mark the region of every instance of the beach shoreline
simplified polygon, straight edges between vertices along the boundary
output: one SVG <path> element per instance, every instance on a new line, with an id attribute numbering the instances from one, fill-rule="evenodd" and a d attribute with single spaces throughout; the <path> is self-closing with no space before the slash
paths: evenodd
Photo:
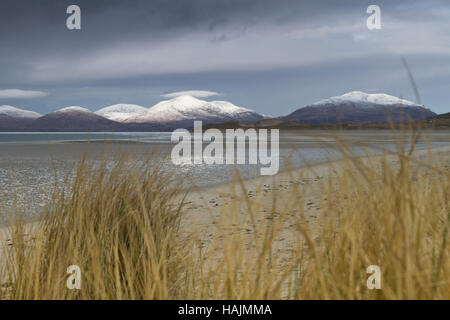
<path id="1" fill-rule="evenodd" d="M 271 251 L 276 255 L 276 266 L 282 273 L 292 267 L 292 253 L 299 252 L 299 225 L 294 225 L 296 220 L 314 238 L 319 236 L 324 226 L 322 216 L 330 206 L 326 195 L 320 191 L 326 189 L 327 183 L 338 183 L 343 168 L 356 177 L 359 171 L 353 164 L 375 163 L 383 156 L 386 164 L 395 168 L 400 161 L 396 154 L 382 156 L 360 157 L 350 160 L 338 160 L 314 165 L 310 167 L 282 171 L 273 176 L 262 176 L 245 180 L 237 178 L 230 183 L 225 183 L 210 187 L 202 187 L 185 190 L 172 203 L 176 206 L 183 202 L 177 236 L 184 243 L 194 243 L 197 249 L 189 252 L 192 259 L 209 259 L 212 266 L 223 262 L 225 252 L 229 239 L 239 239 L 237 244 L 244 251 L 253 254 L 255 249 L 265 241 L 264 228 L 276 226 L 277 231 L 272 240 Z M 38 233 L 42 219 L 21 225 L 23 229 L 15 230 L 13 225 L 0 228 L 0 256 L 7 247 L 13 247 L 12 239 L 17 237 L 25 239 L 33 239 Z M 450 147 L 432 149 L 431 155 L 427 149 L 413 152 L 414 162 L 421 166 L 430 156 L 441 159 L 444 170 L 450 170 Z M 330 218 L 337 219 L 336 213 L 331 212 Z M 292 199 L 293 194 L 300 199 Z"/>
<path id="2" fill-rule="evenodd" d="M 223 182 L 207 186 L 197 186 L 181 189 L 181 193 L 186 196 L 185 200 L 187 207 L 187 211 L 193 211 L 198 208 L 217 210 L 217 197 L 224 198 L 232 196 L 236 192 L 236 188 L 240 189 L 244 188 L 250 193 L 256 193 L 257 189 L 265 185 L 267 196 L 277 187 L 288 188 L 294 176 L 299 177 L 308 181 L 316 182 L 328 178 L 330 174 L 330 166 L 337 167 L 345 160 L 339 159 L 314 164 L 309 166 L 297 168 L 282 168 L 277 174 L 270 176 L 260 176 L 249 178 L 244 178 L 236 176 L 229 182 Z M 434 155 L 450 155 L 450 147 L 446 146 L 431 149 Z M 413 153 L 415 158 L 420 159 L 428 154 L 429 150 L 417 150 Z M 393 152 L 387 156 L 393 164 L 396 160 L 397 154 Z M 353 159 L 367 159 L 369 156 L 358 156 Z M 383 157 L 383 154 L 369 157 L 372 159 Z M 8 226 L 0 227 L 0 231 L 4 231 Z M 30 224 L 37 224 L 36 220 Z M 198 211 L 203 214 L 203 209 Z M 188 206 L 190 203 L 195 205 Z"/>

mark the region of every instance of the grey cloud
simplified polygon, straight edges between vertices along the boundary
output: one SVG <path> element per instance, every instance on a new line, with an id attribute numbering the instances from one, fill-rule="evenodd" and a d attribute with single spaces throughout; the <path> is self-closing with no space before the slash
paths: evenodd
<path id="1" fill-rule="evenodd" d="M 194 88 L 225 93 L 238 104 L 268 109 L 275 98 L 282 103 L 285 109 L 331 95 L 340 94 L 342 90 L 353 90 L 360 83 L 368 88 L 390 89 L 390 94 L 406 90 L 397 82 L 405 80 L 398 58 L 405 54 L 409 59 L 423 91 L 437 93 L 428 86 L 433 81 L 433 88 L 437 88 L 434 79 L 449 79 L 450 70 L 450 14 L 448 1 L 392 0 L 380 0 L 383 27 L 381 31 L 372 32 L 365 29 L 366 7 L 374 2 L 368 0 L 316 1 L 280 0 L 124 0 L 1 0 L 0 5 L 0 88 L 24 88 L 52 92 L 50 96 L 38 100 L 33 107 L 52 109 L 58 104 L 106 105 L 121 101 L 147 105 L 165 92 L 182 91 Z M 72 4 L 78 4 L 82 11 L 82 31 L 68 31 L 65 26 L 65 9 Z M 439 108 L 444 109 L 444 103 L 436 100 Z M 89 90 L 77 89 L 89 85 Z"/>
<path id="2" fill-rule="evenodd" d="M 38 98 L 43 97 L 48 95 L 48 93 L 40 91 L 23 90 L 19 89 L 0 89 L 0 99 L 27 99 Z"/>
<path id="3" fill-rule="evenodd" d="M 161 97 L 170 98 L 174 98 L 179 97 L 184 95 L 188 95 L 199 98 L 207 98 L 209 97 L 221 95 L 220 93 L 215 92 L 211 91 L 199 90 L 188 90 L 184 91 L 181 91 L 164 94 L 161 95 Z"/>
<path id="4" fill-rule="evenodd" d="M 348 28 L 357 23 L 364 29 L 365 8 L 370 1 L 352 0 L 341 1 L 255 0 L 133 0 L 129 1 L 109 0 L 61 0 L 57 1 L 3 0 L 0 5 L 0 36 L 2 43 L 0 50 L 0 65 L 5 67 L 0 78 L 0 84 L 31 84 L 67 81 L 87 81 L 98 75 L 98 79 L 169 73 L 199 72 L 246 67 L 269 68 L 278 67 L 275 51 L 279 45 L 280 59 L 285 64 L 291 61 L 294 67 L 299 62 L 290 57 L 308 47 L 315 47 L 319 52 L 327 47 L 316 43 L 294 43 L 295 39 L 287 39 L 280 45 L 276 38 L 297 29 L 311 30 L 314 38 L 314 30 L 330 29 L 330 34 L 339 34 L 336 30 Z M 77 3 L 82 9 L 82 31 L 69 31 L 65 28 L 66 6 Z M 382 1 L 383 16 L 398 16 L 403 13 L 401 6 L 405 1 Z M 222 43 L 229 44 L 223 52 L 233 51 L 229 57 L 220 56 Z M 344 41 L 337 48 L 336 55 L 349 44 Z M 253 41 L 257 41 L 255 48 L 261 47 L 257 53 L 250 45 Z M 116 57 L 121 57 L 120 63 L 107 63 Z M 208 63 L 214 64 L 214 54 L 218 61 L 217 65 L 207 67 Z M 413 7 L 422 1 L 408 1 Z M 136 60 L 142 60 L 143 67 L 136 65 Z M 203 54 L 209 58 L 201 64 L 197 60 L 204 60 Z M 410 11 L 406 11 L 411 18 L 410 22 L 415 20 Z M 256 59 L 245 57 L 256 53 Z M 206 54 L 204 50 L 211 50 L 211 55 Z M 329 39 L 318 39 L 325 42 Z"/>

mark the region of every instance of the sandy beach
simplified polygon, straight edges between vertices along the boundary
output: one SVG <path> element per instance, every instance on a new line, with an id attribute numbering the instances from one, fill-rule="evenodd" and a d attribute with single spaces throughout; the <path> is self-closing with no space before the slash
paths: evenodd
<path id="1" fill-rule="evenodd" d="M 195 188 L 185 191 L 179 199 L 180 203 L 184 201 L 180 232 L 182 236 L 202 235 L 200 241 L 205 244 L 214 237 L 215 230 L 214 226 L 223 218 L 232 206 L 241 205 L 241 212 L 247 212 L 249 204 L 247 200 L 251 200 L 252 204 L 256 206 L 255 215 L 256 223 L 260 223 L 264 220 L 277 219 L 276 210 L 286 210 L 286 205 L 290 202 L 286 198 L 292 189 L 296 188 L 303 193 L 303 211 L 306 215 L 306 221 L 311 228 L 317 228 L 316 219 L 321 205 L 326 198 L 317 199 L 317 189 L 330 178 L 337 175 L 341 161 L 335 161 L 315 165 L 304 168 L 283 171 L 273 176 L 261 176 L 251 179 L 243 179 L 235 175 L 232 183 L 225 183 L 214 186 Z M 450 170 L 450 147 L 434 148 L 433 156 L 440 159 L 445 170 Z M 427 162 L 427 150 L 419 150 L 414 153 L 414 158 L 420 162 Z M 9 234 L 8 227 L 2 227 L 0 231 L 0 235 L 3 245 L 8 245 Z M 395 155 L 387 155 L 388 160 L 395 166 L 398 161 Z M 38 222 L 26 224 L 32 229 Z M 251 232 L 247 229 L 239 231 L 247 234 Z M 294 213 L 298 212 L 299 208 L 291 208 Z"/>
<path id="2" fill-rule="evenodd" d="M 343 166 L 343 161 L 336 161 L 316 165 L 306 168 L 285 171 L 273 176 L 268 176 L 245 180 L 235 177 L 235 182 L 191 191 L 187 195 L 181 223 L 181 232 L 183 236 L 193 237 L 205 249 L 211 247 L 221 253 L 220 243 L 211 244 L 218 239 L 225 238 L 227 232 L 237 234 L 247 245 L 261 240 L 262 234 L 255 232 L 254 227 L 259 228 L 269 222 L 275 224 L 280 223 L 280 230 L 275 241 L 281 261 L 287 261 L 292 250 L 296 243 L 298 233 L 297 228 L 288 217 L 297 218 L 303 214 L 304 227 L 313 234 L 317 233 L 321 227 L 318 218 L 318 214 L 325 214 L 320 208 L 326 206 L 327 199 L 326 195 L 320 196 L 325 183 L 335 180 Z M 439 160 L 444 171 L 450 171 L 450 147 L 446 147 L 433 150 L 433 157 Z M 426 150 L 420 150 L 415 152 L 413 157 L 418 164 L 427 163 L 429 154 Z M 397 166 L 399 161 L 397 155 L 386 155 L 387 161 L 393 166 Z M 223 230 L 223 219 L 234 221 L 229 223 L 229 230 Z M 359 172 L 354 166 L 350 166 L 347 170 L 358 176 Z M 253 214 L 254 221 L 247 221 L 249 209 Z M 379 157 L 361 158 L 363 163 Z M 237 212 L 241 212 L 239 217 L 231 216 L 229 212 Z M 291 199 L 292 194 L 297 194 L 300 199 Z M 222 229 L 216 230 L 219 223 Z M 255 236 L 260 238 L 255 241 Z M 295 193 L 289 192 L 295 189 Z"/>
<path id="3" fill-rule="evenodd" d="M 323 214 L 334 220 L 338 217 L 328 202 L 328 196 L 321 190 L 326 190 L 327 184 L 337 184 L 343 170 L 357 178 L 361 178 L 356 164 L 362 165 L 380 158 L 381 156 L 355 158 L 354 162 L 346 162 L 342 160 L 319 164 L 304 168 L 283 171 L 273 176 L 262 176 L 251 179 L 241 179 L 237 176 L 233 177 L 233 182 L 212 186 L 190 189 L 176 198 L 174 205 L 184 204 L 181 211 L 180 228 L 178 234 L 182 242 L 195 244 L 198 250 L 190 251 L 191 259 L 207 259 L 210 266 L 223 263 L 227 250 L 233 250 L 229 243 L 230 239 L 235 239 L 234 245 L 240 246 L 240 254 L 255 254 L 268 235 L 273 234 L 270 250 L 276 259 L 275 264 L 279 273 L 292 270 L 293 255 L 298 254 L 300 245 L 306 250 L 299 242 L 301 235 L 300 229 L 307 230 L 312 237 L 318 237 L 324 226 Z M 433 156 L 433 163 L 439 163 L 439 167 L 445 172 L 450 171 L 450 147 L 434 149 L 432 155 L 426 150 L 415 151 L 413 155 L 413 163 L 419 166 L 425 165 L 424 175 L 426 173 L 426 164 L 430 161 L 429 156 Z M 13 246 L 10 227 L 2 227 L 0 231 L 0 254 L 8 247 Z M 33 239 L 40 221 L 25 224 L 25 230 L 17 230 L 25 235 L 24 240 Z M 397 155 L 385 155 L 386 163 L 395 168 L 399 162 Z M 287 295 L 288 288 L 282 288 L 281 296 Z M 268 228 L 274 228 L 277 232 L 267 233 Z"/>
<path id="4" fill-rule="evenodd" d="M 296 231 L 295 226 L 286 219 L 285 214 L 281 220 L 278 210 L 286 213 L 286 209 L 292 217 L 298 216 L 299 208 L 293 206 L 292 199 L 287 199 L 290 190 L 297 188 L 303 192 L 305 201 L 301 200 L 305 214 L 305 220 L 308 230 L 313 231 L 320 227 L 317 222 L 317 217 L 322 201 L 326 201 L 326 198 L 319 199 L 314 195 L 322 182 L 335 173 L 327 163 L 307 168 L 285 171 L 273 176 L 266 176 L 241 181 L 236 175 L 233 183 L 226 183 L 210 187 L 196 188 L 179 197 L 179 201 L 176 205 L 184 201 L 179 235 L 187 241 L 192 240 L 211 258 L 219 261 L 224 249 L 221 240 L 226 238 L 230 234 L 240 238 L 242 245 L 249 248 L 257 241 L 262 241 L 262 234 L 256 230 L 262 228 L 266 223 L 281 224 L 282 229 L 275 240 L 280 262 L 280 268 L 284 269 L 284 262 L 288 261 L 296 240 L 294 235 Z M 12 245 L 10 228 L 4 226 L 0 231 L 0 254 L 4 248 Z M 39 221 L 26 224 L 26 238 L 33 238 L 33 230 L 37 229 Z M 249 206 L 254 213 L 254 221 L 248 221 L 248 213 Z M 239 216 L 231 216 L 230 212 L 240 212 Z M 216 227 L 220 224 L 220 230 Z M 224 224 L 222 219 L 227 220 Z"/>

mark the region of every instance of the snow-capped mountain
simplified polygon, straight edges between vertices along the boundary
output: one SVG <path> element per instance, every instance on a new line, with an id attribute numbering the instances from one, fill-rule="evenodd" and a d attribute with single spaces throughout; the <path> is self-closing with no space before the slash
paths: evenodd
<path id="1" fill-rule="evenodd" d="M 201 120 L 205 123 L 221 123 L 231 121 L 248 122 L 252 122 L 264 119 L 264 116 L 259 114 L 252 110 L 236 106 L 229 102 L 225 101 L 204 101 L 191 96 L 185 95 L 170 100 L 162 101 L 150 108 L 146 114 L 136 122 L 144 122 L 163 123 L 183 126 L 184 125 L 191 126 L 194 120 Z"/>
<path id="2" fill-rule="evenodd" d="M 289 115 L 281 118 L 282 120 L 303 123 L 312 124 L 331 123 L 329 124 L 346 123 L 382 123 L 391 121 L 395 122 L 411 120 L 418 120 L 435 116 L 436 114 L 423 106 L 409 101 L 385 94 L 369 94 L 358 91 L 354 91 L 343 95 L 329 98 L 303 107 L 295 111 Z"/>
<path id="3" fill-rule="evenodd" d="M 257 121 L 265 118 L 265 116 L 259 114 L 252 110 L 236 106 L 229 102 L 225 101 L 207 101 L 201 100 L 189 95 L 184 95 L 168 100 L 162 101 L 147 109 L 141 106 L 129 104 L 120 104 L 106 107 L 97 111 L 96 114 L 111 120 L 123 123 L 150 123 L 169 126 L 169 128 L 184 127 L 188 127 L 192 126 L 194 120 L 200 120 L 206 123 L 221 123 L 230 121 L 249 122 Z"/>
<path id="4" fill-rule="evenodd" d="M 204 101 L 188 95 L 184 95 L 168 100 L 162 101 L 150 108 L 129 104 L 118 104 L 103 108 L 96 112 L 77 106 L 63 108 L 43 116 L 35 112 L 24 110 L 10 106 L 0 106 L 0 131 L 80 131 L 87 132 L 142 131 L 170 131 L 177 128 L 192 128 L 194 120 L 200 120 L 207 124 L 217 124 L 229 122 L 250 123 L 270 118 L 252 110 L 236 106 L 226 101 Z M 310 124 L 323 124 L 354 123 L 359 124 L 407 121 L 434 117 L 436 114 L 423 106 L 409 101 L 385 94 L 368 94 L 358 91 L 354 91 L 343 95 L 329 98 L 301 108 L 287 116 L 278 118 L 278 120 Z"/>
<path id="5" fill-rule="evenodd" d="M 40 131 L 83 131 L 87 132 L 94 131 L 115 131 L 120 130 L 121 124 L 98 115 L 88 109 L 77 106 L 72 106 L 70 107 L 63 108 L 36 119 L 32 124 L 33 130 Z"/>
<path id="6" fill-rule="evenodd" d="M 413 102 L 395 97 L 390 95 L 380 93 L 378 94 L 369 94 L 359 91 L 353 91 L 340 96 L 337 96 L 322 100 L 311 105 L 314 106 L 320 106 L 326 104 L 337 104 L 349 102 L 355 103 L 362 107 L 375 107 L 378 105 L 408 106 L 415 107 L 424 107 Z"/>
<path id="7" fill-rule="evenodd" d="M 236 106 L 226 101 L 204 101 L 188 95 L 183 95 L 170 100 L 162 101 L 150 108 L 132 104 L 118 104 L 105 107 L 95 112 L 79 106 L 66 107 L 43 116 L 35 113 L 9 107 L 0 107 L 0 118 L 2 110 L 11 114 L 26 116 L 33 120 L 31 126 L 20 123 L 20 129 L 26 131 L 34 130 L 39 131 L 116 131 L 120 130 L 127 131 L 168 131 L 178 128 L 191 128 L 195 120 L 202 120 L 205 124 L 220 123 L 232 121 L 244 123 L 253 122 L 268 118 L 252 110 Z M 7 125 L 2 123 L 0 130 L 14 129 L 15 124 Z"/>
<path id="8" fill-rule="evenodd" d="M 42 115 L 41 114 L 31 111 L 29 111 L 6 105 L 2 105 L 1 107 L 0 105 L 0 117 L 18 118 L 23 119 L 34 119 L 38 118 Z"/>
<path id="9" fill-rule="evenodd" d="M 41 116 L 39 113 L 34 112 L 21 109 L 11 106 L 6 105 L 2 105 L 0 108 L 0 131 L 24 131 L 28 129 L 33 121 Z"/>
<path id="10" fill-rule="evenodd" d="M 55 111 L 52 113 L 57 114 L 68 114 L 66 115 L 75 114 L 89 114 L 93 113 L 93 112 L 86 108 L 85 108 L 78 106 L 69 106 L 71 107 L 66 107 Z"/>
<path id="11" fill-rule="evenodd" d="M 111 120 L 124 123 L 131 122 L 136 122 L 140 118 L 144 117 L 148 110 L 147 108 L 138 105 L 130 104 L 118 104 L 110 106 L 101 109 L 96 112 L 95 113 L 108 119 Z"/>

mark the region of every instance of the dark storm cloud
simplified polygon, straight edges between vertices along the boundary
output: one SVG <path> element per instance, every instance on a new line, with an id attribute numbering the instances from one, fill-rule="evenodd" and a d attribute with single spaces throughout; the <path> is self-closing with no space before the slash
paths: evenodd
<path id="1" fill-rule="evenodd" d="M 317 1 L 279 0 L 86 0 L 40 0 L 1 0 L 0 8 L 0 89 L 18 89 L 49 92 L 48 96 L 35 101 L 33 106 L 21 104 L 45 113 L 61 105 L 78 104 L 89 106 L 120 102 L 131 102 L 149 105 L 163 93 L 188 90 L 206 90 L 226 93 L 228 98 L 270 114 L 271 97 L 281 100 L 286 111 L 292 107 L 347 90 L 358 89 L 358 85 L 387 91 L 383 84 L 388 83 L 380 70 L 393 73 L 390 93 L 396 93 L 405 89 L 393 80 L 402 81 L 403 70 L 398 62 L 401 55 L 408 55 L 422 89 L 427 90 L 426 79 L 448 78 L 450 71 L 449 5 L 447 1 L 391 0 L 376 1 L 382 8 L 383 29 L 376 32 L 369 32 L 365 27 L 366 7 L 374 2 L 369 0 Z M 80 5 L 82 12 L 82 31 L 69 31 L 66 27 L 66 8 L 72 4 Z M 1 100 L 0 104 L 9 103 L 20 104 L 13 100 Z M 277 93 L 270 92 L 270 88 L 276 88 Z"/>
<path id="2" fill-rule="evenodd" d="M 219 42 L 228 41 L 238 38 L 250 27 L 256 25 L 282 25 L 294 22 L 306 27 L 316 27 L 326 24 L 335 24 L 334 17 L 344 17 L 355 11 L 364 16 L 364 10 L 371 1 L 351 0 L 343 1 L 253 0 L 136 0 L 129 1 L 117 0 L 60 0 L 56 1 L 12 0 L 2 0 L 0 7 L 0 39 L 2 44 L 0 51 L 2 74 L 0 83 L 10 82 L 19 84 L 27 81 L 27 69 L 35 67 L 39 73 L 39 61 L 63 60 L 67 63 L 82 56 L 88 57 L 90 53 L 100 52 L 119 43 L 165 43 L 173 39 L 179 39 L 194 32 L 206 32 L 211 34 L 207 41 Z M 82 10 L 82 31 L 68 31 L 65 26 L 66 8 L 72 4 L 78 4 Z M 386 13 L 403 1 L 382 1 L 383 8 Z"/>
<path id="3" fill-rule="evenodd" d="M 304 24 L 321 25 L 327 17 L 364 8 L 364 1 L 357 0 L 337 1 L 255 0 L 135 0 L 128 1 L 118 0 L 60 0 L 56 1 L 14 0 L 2 0 L 0 4 L 0 38 L 2 45 L 0 49 L 2 69 L 8 73 L 10 62 L 18 62 L 22 67 L 43 56 L 54 57 L 65 56 L 70 57 L 95 51 L 119 42 L 136 40 L 151 42 L 166 41 L 173 37 L 181 37 L 185 34 L 198 31 L 208 31 L 212 33 L 226 27 L 231 34 L 223 33 L 213 36 L 212 40 L 225 41 L 236 36 L 254 24 L 285 24 L 291 21 L 300 21 Z M 82 10 L 82 30 L 78 32 L 70 32 L 65 28 L 66 8 L 72 4 L 78 4 Z M 389 6 L 397 1 L 389 1 Z"/>

